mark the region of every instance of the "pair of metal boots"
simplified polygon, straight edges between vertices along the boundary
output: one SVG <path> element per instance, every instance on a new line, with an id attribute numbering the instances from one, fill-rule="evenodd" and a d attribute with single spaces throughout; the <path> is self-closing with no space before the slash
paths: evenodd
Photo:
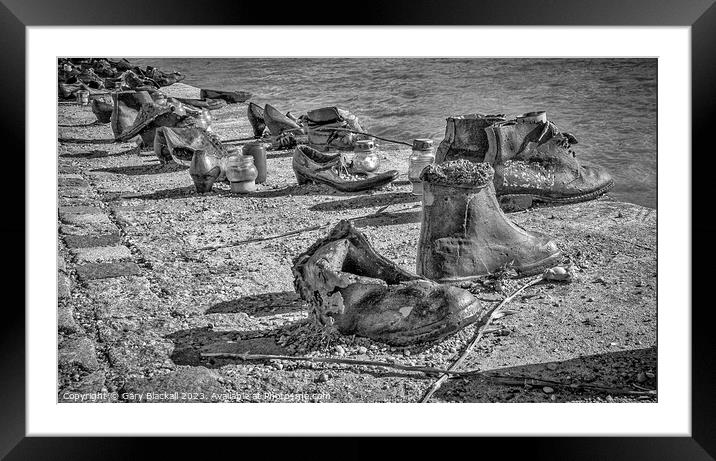
<path id="1" fill-rule="evenodd" d="M 294 260 L 293 272 L 297 291 L 310 306 L 311 316 L 324 325 L 332 325 L 342 333 L 364 336 L 395 345 L 407 345 L 440 338 L 454 332 L 479 319 L 486 311 L 478 299 L 468 291 L 449 283 L 474 280 L 510 265 L 523 275 L 538 273 L 561 262 L 561 253 L 552 239 L 542 234 L 527 231 L 509 221 L 499 206 L 493 185 L 494 169 L 487 163 L 475 163 L 463 159 L 429 166 L 420 174 L 424 187 L 422 220 L 417 257 L 417 274 L 409 273 L 380 255 L 371 247 L 366 238 L 347 221 L 343 221 L 324 239 L 319 241 Z"/>
<path id="2" fill-rule="evenodd" d="M 529 208 L 535 202 L 562 204 L 590 200 L 602 195 L 613 187 L 613 181 L 609 173 L 602 167 L 581 162 L 577 158 L 574 148 L 578 141 L 572 134 L 560 131 L 554 123 L 548 120 L 545 111 L 526 113 L 510 119 L 502 115 L 491 115 L 473 114 L 447 118 L 446 136 L 436 151 L 436 163 L 459 159 L 488 163 L 495 168 L 494 185 L 504 210 Z"/>
<path id="3" fill-rule="evenodd" d="M 250 102 L 247 109 L 247 117 L 253 129 L 254 137 L 259 138 L 266 136 L 268 129 L 268 135 L 279 139 L 289 136 L 294 138 L 306 134 L 305 142 L 313 148 L 324 151 L 334 148 L 341 150 L 352 150 L 356 140 L 365 138 L 352 132 L 364 132 L 364 130 L 357 117 L 346 110 L 333 106 L 321 108 L 309 111 L 304 115 L 297 117 L 290 112 L 284 114 L 271 105 L 267 104 L 262 108 L 256 104 Z"/>

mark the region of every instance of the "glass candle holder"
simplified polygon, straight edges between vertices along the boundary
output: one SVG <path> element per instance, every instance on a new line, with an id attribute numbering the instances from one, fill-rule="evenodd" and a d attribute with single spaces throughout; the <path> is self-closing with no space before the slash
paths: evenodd
<path id="1" fill-rule="evenodd" d="M 89 98 L 90 92 L 86 90 L 78 90 L 76 94 L 76 100 L 78 104 L 85 106 L 85 105 L 89 105 Z"/>
<path id="2" fill-rule="evenodd" d="M 207 131 L 211 132 L 212 130 L 211 124 L 212 122 L 212 118 L 209 110 L 205 108 L 201 111 L 200 119 L 202 127 Z"/>
<path id="3" fill-rule="evenodd" d="M 408 178 L 412 185 L 412 194 L 415 195 L 421 196 L 423 192 L 423 185 L 420 179 L 420 174 L 425 167 L 435 162 L 435 153 L 432 139 L 415 139 L 413 143 L 413 148 L 411 156 L 409 158 Z"/>
<path id="4" fill-rule="evenodd" d="M 254 165 L 253 156 L 233 155 L 226 160 L 226 176 L 230 183 L 232 192 L 239 193 L 244 193 L 256 191 L 256 180 L 258 176 L 258 171 Z"/>
<path id="5" fill-rule="evenodd" d="M 377 170 L 380 165 L 380 160 L 375 148 L 374 140 L 357 140 L 354 145 L 355 154 L 353 160 L 353 167 L 359 171 L 370 172 Z"/>

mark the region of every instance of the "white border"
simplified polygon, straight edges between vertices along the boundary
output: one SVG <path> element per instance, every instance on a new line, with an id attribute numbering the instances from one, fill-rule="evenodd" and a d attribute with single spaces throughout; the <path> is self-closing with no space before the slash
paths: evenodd
<path id="1" fill-rule="evenodd" d="M 396 434 L 563 435 L 690 435 L 690 318 L 690 123 L 690 28 L 622 28 L 390 27 L 341 28 L 197 27 L 171 28 L 147 27 L 27 27 L 27 219 L 28 239 L 27 256 L 27 435 L 104 434 L 170 435 L 175 434 Z M 55 308 L 56 202 L 56 65 L 56 56 L 317 56 L 606 57 L 658 57 L 659 147 L 659 285 L 659 402 L 654 404 L 429 404 L 273 404 L 93 405 L 56 403 L 56 327 Z"/>

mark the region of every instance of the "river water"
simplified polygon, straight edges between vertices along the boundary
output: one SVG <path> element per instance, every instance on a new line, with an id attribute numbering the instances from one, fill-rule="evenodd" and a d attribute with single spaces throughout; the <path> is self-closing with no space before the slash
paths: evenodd
<path id="1" fill-rule="evenodd" d="M 145 58 L 129 60 L 139 65 L 153 65 L 165 70 L 178 70 L 186 75 L 185 83 L 203 88 L 244 90 L 253 93 L 252 101 L 262 105 L 268 102 L 281 110 L 299 113 L 325 106 L 339 106 L 353 112 L 370 133 L 410 142 L 413 138 L 432 137 L 436 144 L 443 138 L 446 116 L 473 113 L 502 113 L 510 115 L 545 109 L 549 118 L 562 130 L 574 134 L 579 142 L 575 147 L 578 158 L 605 166 L 615 178 L 615 186 L 610 195 L 616 199 L 651 207 L 656 207 L 657 140 L 657 59 L 544 59 L 522 58 L 501 59 L 405 58 Z"/>

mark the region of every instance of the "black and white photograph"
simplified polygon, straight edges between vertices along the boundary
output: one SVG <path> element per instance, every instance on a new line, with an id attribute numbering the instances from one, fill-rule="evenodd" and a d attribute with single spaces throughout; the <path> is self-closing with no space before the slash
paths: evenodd
<path id="1" fill-rule="evenodd" d="M 57 403 L 62 404 L 235 403 L 514 403 L 655 404 L 659 403 L 657 329 L 657 124 L 659 59 L 652 57 L 251 57 L 71 56 L 57 56 Z"/>
<path id="2" fill-rule="evenodd" d="M 397 439 L 401 459 L 414 450 L 431 459 L 458 453 L 458 438 L 505 459 L 630 460 L 713 459 L 713 340 L 710 304 L 694 296 L 709 289 L 712 227 L 709 223 L 711 156 L 716 8 L 714 0 L 587 2 L 405 2 L 352 5 L 350 14 L 320 2 L 292 7 L 242 2 L 61 2 L 0 0 L 5 69 L 0 75 L 6 168 L 3 234 L 7 288 L 3 315 L 0 459 L 140 459 L 193 452 L 245 454 L 254 446 L 271 457 L 377 457 L 388 452 L 373 443 Z"/>

